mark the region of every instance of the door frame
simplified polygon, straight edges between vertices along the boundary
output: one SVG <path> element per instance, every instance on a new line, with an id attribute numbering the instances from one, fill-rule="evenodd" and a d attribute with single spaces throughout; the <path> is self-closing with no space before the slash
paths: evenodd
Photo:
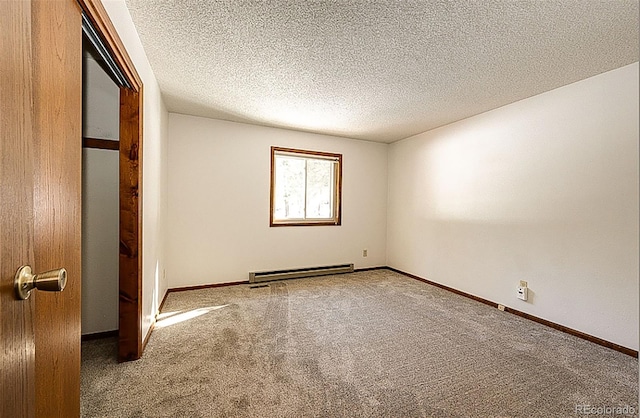
<path id="1" fill-rule="evenodd" d="M 144 349 L 142 331 L 142 145 L 143 126 L 142 122 L 143 100 L 143 83 L 101 1 L 97 0 L 77 0 L 80 6 L 106 47 L 111 57 L 131 87 L 120 87 L 119 180 L 119 303 L 118 361 L 130 361 L 140 358 Z"/>

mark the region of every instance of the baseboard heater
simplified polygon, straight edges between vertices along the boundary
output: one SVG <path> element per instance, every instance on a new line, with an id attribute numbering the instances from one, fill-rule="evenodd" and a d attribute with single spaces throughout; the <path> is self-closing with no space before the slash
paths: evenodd
<path id="1" fill-rule="evenodd" d="M 335 265 L 303 268 L 255 272 L 249 272 L 249 283 L 255 283 L 278 280 L 309 277 L 347 273 L 354 272 L 354 264 L 342 264 L 340 265 Z"/>

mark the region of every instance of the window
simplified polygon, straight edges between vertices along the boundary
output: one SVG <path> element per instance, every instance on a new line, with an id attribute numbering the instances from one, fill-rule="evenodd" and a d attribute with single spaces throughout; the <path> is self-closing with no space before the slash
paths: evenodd
<path id="1" fill-rule="evenodd" d="M 341 191 L 342 155 L 311 151 L 271 147 L 271 201 L 270 226 L 331 225 L 341 225 Z"/>

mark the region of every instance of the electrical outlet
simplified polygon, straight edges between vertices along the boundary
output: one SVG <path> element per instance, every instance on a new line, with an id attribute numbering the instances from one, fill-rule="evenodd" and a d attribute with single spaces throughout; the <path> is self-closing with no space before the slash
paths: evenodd
<path id="1" fill-rule="evenodd" d="M 523 300 L 523 301 L 527 301 L 528 295 L 528 288 L 519 286 L 517 289 L 517 298 Z"/>
<path id="2" fill-rule="evenodd" d="M 363 249 L 362 252 L 362 257 L 367 257 L 368 255 L 368 251 L 367 249 Z"/>
<path id="3" fill-rule="evenodd" d="M 498 304 L 498 309 L 501 311 L 505 311 L 505 306 L 501 304 Z"/>
<path id="4" fill-rule="evenodd" d="M 528 285 L 527 281 L 521 280 L 520 279 L 519 286 L 527 289 Z"/>

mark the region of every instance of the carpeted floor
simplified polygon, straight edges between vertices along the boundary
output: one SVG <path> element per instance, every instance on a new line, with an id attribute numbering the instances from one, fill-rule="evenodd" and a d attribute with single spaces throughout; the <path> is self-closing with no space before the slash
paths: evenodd
<path id="1" fill-rule="evenodd" d="M 82 416 L 93 417 L 553 417 L 579 416 L 575 406 L 618 407 L 632 406 L 638 412 L 638 363 L 636 359 L 403 276 L 385 269 L 342 275 L 274 282 L 256 289 L 245 285 L 171 293 L 142 359 L 121 365 L 115 361 L 116 343 L 114 339 L 87 341 L 82 346 Z"/>

